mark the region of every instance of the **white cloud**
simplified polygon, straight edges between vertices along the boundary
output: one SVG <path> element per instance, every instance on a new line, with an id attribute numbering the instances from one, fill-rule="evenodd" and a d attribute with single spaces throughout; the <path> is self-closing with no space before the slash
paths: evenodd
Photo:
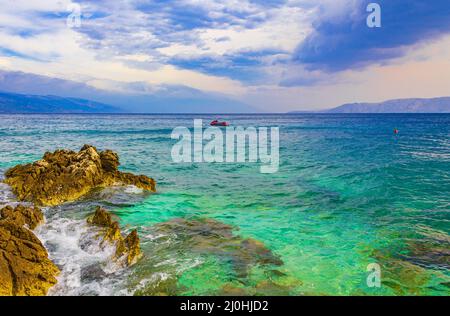
<path id="1" fill-rule="evenodd" d="M 220 15 L 227 11 L 233 11 L 261 19 L 262 23 L 247 29 L 239 25 L 231 25 L 226 28 L 200 28 L 193 31 L 198 40 L 188 44 L 177 42 L 163 48 L 152 49 L 152 45 L 161 46 L 163 42 L 161 35 L 157 36 L 146 28 L 149 16 L 156 19 L 149 22 L 163 27 L 168 22 L 157 12 L 148 15 L 134 9 L 132 3 L 126 2 L 115 3 L 104 7 L 105 3 L 82 4 L 82 9 L 92 13 L 102 9 L 112 15 L 103 19 L 88 19 L 81 22 L 88 27 L 95 27 L 100 32 L 106 31 L 106 39 L 96 40 L 76 29 L 66 27 L 64 17 L 58 19 L 44 18 L 36 15 L 34 20 L 28 18 L 37 12 L 60 12 L 66 9 L 70 1 L 44 1 L 27 5 L 27 1 L 17 1 L 5 11 L 4 15 L 9 17 L 5 22 L 6 30 L 17 27 L 42 29 L 51 25 L 48 31 L 24 37 L 4 31 L 0 31 L 0 46 L 9 50 L 28 57 L 12 56 L 4 59 L 12 69 L 64 79 L 85 81 L 97 87 L 115 89 L 110 82 L 122 82 L 126 83 L 140 81 L 155 85 L 168 84 L 178 84 L 202 90 L 237 95 L 245 93 L 245 87 L 237 81 L 223 77 L 204 74 L 194 70 L 183 70 L 164 63 L 165 59 L 179 55 L 198 57 L 206 54 L 215 55 L 230 54 L 244 50 L 278 49 L 283 50 L 293 50 L 296 44 L 305 34 L 303 29 L 305 25 L 299 17 L 304 13 L 302 9 L 291 7 L 271 8 L 264 12 L 262 7 L 248 1 L 222 1 L 190 0 L 183 3 L 204 9 L 212 15 Z M 131 63 L 126 62 L 155 63 L 152 69 L 140 69 Z M 125 38 L 116 29 L 128 26 L 134 27 Z M 217 37 L 227 36 L 230 40 L 217 42 Z M 115 51 L 115 47 L 124 47 L 126 51 Z M 150 49 L 145 49 L 146 43 L 150 43 Z M 12 22 L 14 16 L 16 25 Z"/>
<path id="2" fill-rule="evenodd" d="M 104 81 L 103 88 L 107 88 L 110 81 L 114 81 L 127 83 L 131 82 L 142 81 L 155 85 L 166 84 L 178 84 L 206 91 L 220 92 L 234 94 L 241 94 L 243 89 L 240 83 L 226 78 L 205 75 L 194 71 L 178 69 L 169 65 L 164 65 L 157 70 L 149 71 L 129 67 L 118 58 L 111 57 L 106 59 L 97 58 L 98 52 L 90 49 L 83 45 L 84 36 L 65 26 L 48 33 L 43 33 L 30 37 L 23 37 L 2 32 L 0 34 L 0 47 L 31 57 L 33 59 L 18 57 L 4 57 L 2 64 L 8 64 L 8 69 L 78 81 L 89 81 L 100 87 L 100 82 Z M 142 59 L 143 55 L 138 54 L 133 56 Z M 130 58 L 130 55 L 125 55 L 125 59 Z M 153 56 L 147 56 L 150 60 Z"/>
<path id="3" fill-rule="evenodd" d="M 355 0 L 335 1 L 290 0 L 281 6 L 259 4 L 255 1 L 235 0 L 184 0 L 176 3 L 192 8 L 192 23 L 199 23 L 197 27 L 175 25 L 171 19 L 187 18 L 187 24 L 191 22 L 189 14 L 184 17 L 181 8 L 175 9 L 169 4 L 160 4 L 159 9 L 137 10 L 136 4 L 148 4 L 148 1 L 114 1 L 82 2 L 82 8 L 86 15 L 102 13 L 100 17 L 84 18 L 82 29 L 71 29 L 66 26 L 64 13 L 70 1 L 29 1 L 17 0 L 12 3 L 8 1 L 0 1 L 0 48 L 8 52 L 0 51 L 0 68 L 26 72 L 86 83 L 96 88 L 124 92 L 138 82 L 149 86 L 141 91 L 152 92 L 165 85 L 180 85 L 208 92 L 221 93 L 272 111 L 281 111 L 306 108 L 311 109 L 327 107 L 355 101 L 380 101 L 388 98 L 449 95 L 450 69 L 449 61 L 450 49 L 450 39 L 446 38 L 428 47 L 415 47 L 404 57 L 381 66 L 373 66 L 361 71 L 344 71 L 332 75 L 319 71 L 309 72 L 301 65 L 296 65 L 290 61 L 290 55 L 301 41 L 311 32 L 311 21 L 317 14 L 329 14 L 331 19 L 347 8 L 352 8 Z M 222 58 L 248 52 L 260 52 L 266 50 L 275 52 L 266 56 L 258 56 L 260 81 L 251 84 L 234 80 L 230 77 L 207 74 L 194 67 L 190 70 L 178 68 L 168 63 L 172 58 L 194 59 L 208 56 L 218 63 L 222 62 L 225 69 L 230 64 Z M 279 84 L 290 80 L 306 82 L 302 87 L 280 87 Z M 328 9 L 323 13 L 317 11 L 317 4 L 326 4 Z M 203 12 L 208 23 L 202 24 Z M 18 31 L 32 31 L 25 36 Z"/>
<path id="4" fill-rule="evenodd" d="M 295 87 L 280 87 L 276 85 L 269 85 L 248 87 L 248 91 L 244 98 L 251 104 L 257 104 L 263 109 L 270 111 L 311 110 L 326 109 L 346 103 L 359 102 L 381 102 L 389 99 L 408 98 L 430 98 L 450 95 L 450 58 L 450 35 L 432 44 L 412 47 L 407 55 L 382 66 L 374 65 L 364 70 L 356 71 L 349 70 L 331 75 L 325 73 L 314 73 L 318 78 L 318 84 Z M 325 77 L 331 76 L 331 80 Z M 327 80 L 322 80 L 323 76 Z"/>

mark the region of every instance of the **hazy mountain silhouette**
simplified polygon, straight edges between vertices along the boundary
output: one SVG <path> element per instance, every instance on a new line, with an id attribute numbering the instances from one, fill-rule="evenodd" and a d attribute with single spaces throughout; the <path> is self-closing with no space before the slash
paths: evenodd
<path id="1" fill-rule="evenodd" d="M 108 105 L 102 103 L 84 99 L 74 98 L 70 98 L 48 95 L 49 96 L 29 95 L 0 92 L 0 113 L 114 113 L 123 112 L 119 108 Z"/>
<path id="2" fill-rule="evenodd" d="M 390 100 L 378 103 L 351 103 L 342 105 L 331 109 L 320 111 L 307 111 L 311 113 L 450 113 L 450 97 L 441 97 L 439 98 L 428 98 L 400 99 Z M 295 111 L 289 113 L 305 113 L 305 111 Z"/>

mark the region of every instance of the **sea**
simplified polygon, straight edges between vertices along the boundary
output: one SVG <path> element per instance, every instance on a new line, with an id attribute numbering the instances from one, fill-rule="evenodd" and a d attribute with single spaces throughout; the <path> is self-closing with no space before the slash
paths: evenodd
<path id="1" fill-rule="evenodd" d="M 157 181 L 157 192 L 150 194 L 134 187 L 114 187 L 95 191 L 78 201 L 44 209 L 46 223 L 37 229 L 36 233 L 48 250 L 50 257 L 61 270 L 57 284 L 49 291 L 49 295 L 391 295 L 450 295 L 450 114 L 306 114 L 203 115 L 199 114 L 147 115 L 54 114 L 44 115 L 0 115 L 0 179 L 8 168 L 41 159 L 45 152 L 63 148 L 78 150 L 85 144 L 95 145 L 99 150 L 110 149 L 119 154 L 122 171 L 148 175 Z M 211 163 L 199 162 L 175 163 L 170 153 L 177 140 L 170 138 L 174 127 L 193 127 L 195 119 L 203 119 L 205 125 L 214 119 L 227 120 L 233 127 L 279 127 L 279 172 L 265 174 L 260 172 L 261 163 Z M 137 264 L 128 268 L 118 266 L 111 259 L 113 249 L 86 242 L 93 237 L 85 218 L 93 212 L 96 206 L 104 206 L 117 218 L 124 233 L 138 229 L 143 256 Z M 0 183 L 0 205 L 18 203 L 7 185 Z"/>

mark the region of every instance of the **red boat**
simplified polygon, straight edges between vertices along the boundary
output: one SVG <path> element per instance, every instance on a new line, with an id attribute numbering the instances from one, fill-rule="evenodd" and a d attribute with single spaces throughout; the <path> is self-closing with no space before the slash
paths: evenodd
<path id="1" fill-rule="evenodd" d="M 221 122 L 217 120 L 213 120 L 210 124 L 212 126 L 229 126 L 229 123 L 224 121 L 225 122 Z"/>

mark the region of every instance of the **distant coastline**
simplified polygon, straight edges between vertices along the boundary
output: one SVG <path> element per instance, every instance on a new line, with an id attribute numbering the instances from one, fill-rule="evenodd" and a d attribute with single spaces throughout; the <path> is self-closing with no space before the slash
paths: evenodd
<path id="1" fill-rule="evenodd" d="M 289 114 L 312 113 L 327 113 L 360 114 L 393 114 L 397 113 L 401 114 L 412 113 L 450 113 L 450 97 L 440 97 L 438 98 L 421 98 L 388 100 L 380 103 L 349 103 L 330 109 L 318 111 L 296 111 L 288 112 Z"/>
<path id="2" fill-rule="evenodd" d="M 242 113 L 232 112 L 200 112 L 196 113 L 188 112 L 130 112 L 122 108 L 86 99 L 56 96 L 52 95 L 33 95 L 4 92 L 0 92 L 0 114 L 104 114 L 125 115 L 123 114 L 144 115 L 148 114 L 157 115 L 245 115 L 298 114 L 405 114 L 420 114 L 437 114 L 450 113 L 450 97 L 426 98 L 402 99 L 389 100 L 378 103 L 352 103 L 344 104 L 335 108 L 313 111 L 304 110 L 285 112 L 270 113 L 266 112 L 246 112 Z"/>
<path id="3" fill-rule="evenodd" d="M 11 114 L 13 113 L 24 114 L 66 113 L 120 113 L 124 111 L 117 107 L 94 101 L 78 98 L 72 98 L 49 95 L 33 95 L 4 92 L 0 92 L 0 114 Z"/>

